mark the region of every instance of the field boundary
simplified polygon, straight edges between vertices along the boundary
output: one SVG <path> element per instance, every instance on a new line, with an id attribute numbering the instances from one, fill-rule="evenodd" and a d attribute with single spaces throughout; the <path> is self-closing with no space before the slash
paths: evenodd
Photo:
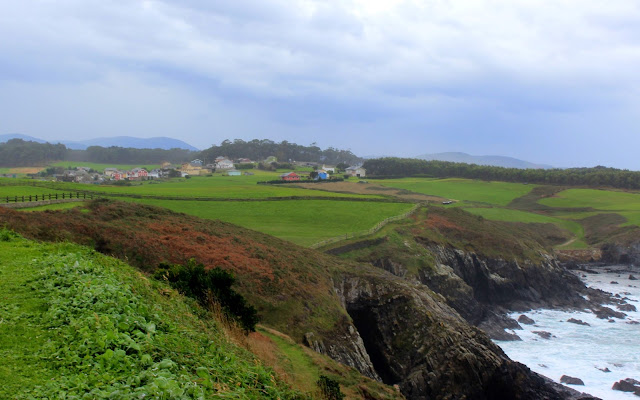
<path id="1" fill-rule="evenodd" d="M 29 208 L 42 206 L 54 204 L 68 203 L 75 202 L 83 202 L 87 200 L 79 197 L 74 199 L 70 199 L 46 200 L 33 201 L 29 202 L 5 203 L 0 203 L 0 207 L 16 209 L 25 208 Z"/>
<path id="2" fill-rule="evenodd" d="M 363 231 L 349 233 L 342 235 L 326 239 L 317 243 L 313 244 L 309 247 L 313 249 L 316 249 L 325 245 L 335 243 L 347 239 L 368 236 L 376 233 L 385 226 L 389 223 L 402 219 L 406 218 L 415 213 L 421 206 L 426 205 L 426 203 L 416 203 L 410 210 L 405 213 L 387 218 L 377 224 L 373 228 Z"/>

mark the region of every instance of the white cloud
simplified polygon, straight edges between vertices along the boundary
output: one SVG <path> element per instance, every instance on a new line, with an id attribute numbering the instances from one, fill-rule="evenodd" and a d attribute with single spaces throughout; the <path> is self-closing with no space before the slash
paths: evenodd
<path id="1" fill-rule="evenodd" d="M 469 128 L 485 132 L 536 122 L 551 132 L 614 125 L 611 120 L 636 121 L 631 115 L 638 105 L 640 54 L 640 4 L 631 0 L 598 1 L 594 0 L 428 0 L 244 0 L 213 2 L 204 0 L 170 1 L 33 0 L 0 3 L 0 80 L 5 87 L 26 88 L 45 105 L 48 91 L 76 92 L 87 103 L 105 106 L 89 99 L 112 88 L 114 92 L 151 99 L 157 120 L 173 118 L 183 124 L 193 114 L 162 111 L 180 109 L 183 101 L 198 109 L 197 103 L 211 101 L 226 110 L 225 129 L 242 136 L 261 123 L 273 132 L 312 132 L 323 127 L 363 129 L 369 122 L 388 130 L 461 129 L 466 115 L 485 115 L 481 120 L 469 120 Z M 146 120 L 116 108 L 111 117 L 132 124 L 143 130 Z M 165 103 L 152 100 L 154 88 L 170 92 Z M 547 137 L 524 132 L 523 140 L 543 140 Z M 588 115 L 592 123 L 585 127 L 574 117 Z M 254 115 L 257 123 L 247 126 L 246 115 Z M 51 114 L 50 119 L 61 127 L 65 124 Z M 115 76 L 126 77 L 128 84 L 124 86 Z M 555 114 L 568 114 L 558 120 Z M 147 122 L 150 131 L 156 123 Z"/>

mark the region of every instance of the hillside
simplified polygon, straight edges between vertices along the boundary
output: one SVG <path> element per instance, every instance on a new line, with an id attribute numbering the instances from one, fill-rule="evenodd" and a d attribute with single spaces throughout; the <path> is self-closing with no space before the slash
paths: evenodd
<path id="1" fill-rule="evenodd" d="M 30 237 L 45 240 L 69 240 L 85 244 L 97 250 L 126 260 L 144 271 L 153 271 L 162 260 L 180 264 L 192 257 L 210 267 L 219 266 L 233 272 L 237 279 L 237 288 L 258 310 L 263 324 L 291 336 L 294 340 L 357 370 L 362 374 L 389 384 L 397 384 L 407 398 L 436 398 L 450 396 L 454 398 L 568 398 L 568 394 L 508 358 L 485 334 L 470 325 L 438 296 L 422 283 L 396 276 L 370 264 L 343 260 L 259 233 L 217 221 L 208 221 L 158 208 L 103 200 L 90 203 L 88 208 L 65 211 L 24 213 L 0 209 L 0 222 Z M 418 214 L 415 221 L 421 224 L 422 218 Z"/>

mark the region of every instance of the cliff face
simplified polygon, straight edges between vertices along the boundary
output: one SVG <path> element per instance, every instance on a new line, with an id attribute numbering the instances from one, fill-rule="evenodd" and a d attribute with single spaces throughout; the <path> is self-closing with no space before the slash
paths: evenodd
<path id="1" fill-rule="evenodd" d="M 624 244 L 614 243 L 608 243 L 603 245 L 601 249 L 602 253 L 602 257 L 600 261 L 611 264 L 640 265 L 640 242 L 633 242 Z"/>
<path id="2" fill-rule="evenodd" d="M 439 300 L 439 296 L 418 283 L 412 283 L 385 273 L 362 273 L 354 274 L 346 272 L 340 279 L 335 281 L 336 291 L 361 335 L 366 349 L 375 368 L 384 383 L 398 385 L 405 396 L 411 399 L 545 399 L 579 398 L 577 392 L 559 388 L 522 365 L 509 360 L 502 351 L 481 331 L 471 326 L 454 310 Z"/>

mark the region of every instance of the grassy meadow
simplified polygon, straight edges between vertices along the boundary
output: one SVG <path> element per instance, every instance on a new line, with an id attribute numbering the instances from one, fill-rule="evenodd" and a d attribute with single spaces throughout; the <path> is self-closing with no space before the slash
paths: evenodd
<path id="1" fill-rule="evenodd" d="M 408 190 L 414 192 L 431 195 L 439 196 L 459 201 L 484 203 L 494 205 L 505 206 L 510 203 L 514 199 L 525 195 L 533 189 L 534 185 L 528 185 L 513 183 L 464 179 L 455 178 L 445 179 L 415 178 L 402 178 L 404 179 L 382 180 L 377 180 L 374 182 L 385 186 Z"/>
<path id="2" fill-rule="evenodd" d="M 126 199 L 130 201 L 162 207 L 207 219 L 218 219 L 262 232 L 304 246 L 308 246 L 326 239 L 342 235 L 368 230 L 384 219 L 407 212 L 413 205 L 409 203 L 393 203 L 350 201 L 312 200 L 258 201 L 190 201 L 143 199 Z"/>

